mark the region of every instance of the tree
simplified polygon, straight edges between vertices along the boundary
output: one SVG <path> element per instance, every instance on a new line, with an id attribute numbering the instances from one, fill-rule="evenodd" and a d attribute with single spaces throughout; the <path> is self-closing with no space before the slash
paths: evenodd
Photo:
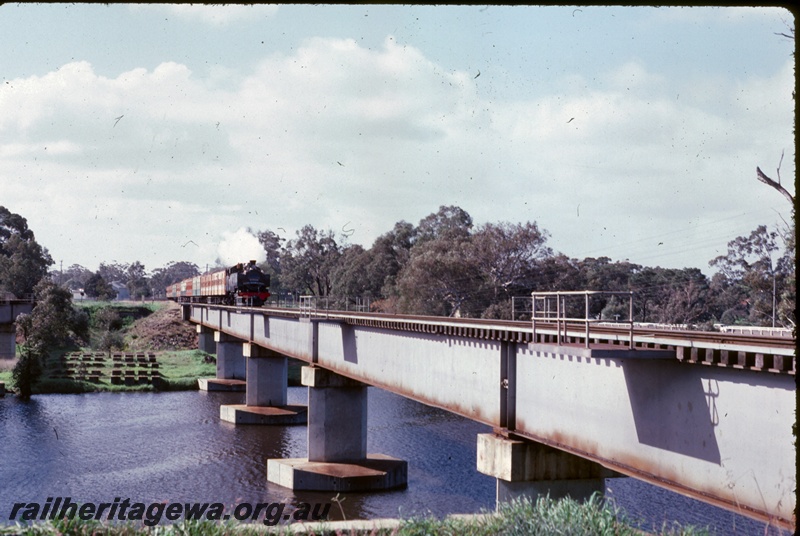
<path id="1" fill-rule="evenodd" d="M 481 282 L 471 254 L 469 237 L 441 237 L 416 244 L 411 250 L 411 258 L 398 277 L 397 286 L 400 292 L 398 305 L 401 312 L 442 316 L 470 316 L 479 314 L 474 299 Z"/>
<path id="2" fill-rule="evenodd" d="M 666 301 L 659 312 L 656 322 L 671 324 L 696 324 L 709 320 L 709 308 L 708 304 L 709 284 L 707 277 L 697 268 L 688 268 L 681 270 L 666 270 L 670 281 L 666 289 Z"/>
<path id="3" fill-rule="evenodd" d="M 73 291 L 77 291 L 84 288 L 87 280 L 93 275 L 93 272 L 87 268 L 77 264 L 74 264 L 63 271 L 63 278 L 60 277 L 60 283 L 67 288 Z"/>
<path id="4" fill-rule="evenodd" d="M 794 206 L 795 201 L 794 196 L 787 191 L 781 184 L 780 171 L 780 167 L 779 165 L 777 176 L 779 180 L 775 181 L 764 174 L 759 166 L 756 169 L 757 175 L 757 179 L 762 182 L 773 188 L 780 193 Z M 783 154 L 781 155 L 781 162 L 783 158 Z"/>
<path id="5" fill-rule="evenodd" d="M 787 269 L 786 264 L 774 262 L 773 257 L 778 248 L 777 242 L 778 234 L 774 231 L 769 231 L 766 226 L 760 225 L 748 237 L 741 236 L 729 242 L 727 255 L 719 256 L 711 261 L 709 265 L 718 269 L 721 274 L 717 281 L 717 287 L 725 288 L 740 303 L 746 305 L 747 321 L 759 325 L 773 325 L 780 320 L 787 320 L 777 318 L 777 299 L 784 289 L 784 279 L 787 273 L 781 273 L 778 269 Z"/>
<path id="6" fill-rule="evenodd" d="M 471 265 L 470 242 L 473 224 L 471 216 L 458 206 L 440 206 L 439 210 L 422 219 L 413 234 L 413 244 L 408 261 L 397 276 L 396 288 L 399 292 L 397 306 L 401 312 L 447 316 L 471 315 L 477 313 L 473 300 L 480 282 L 475 267 Z"/>
<path id="7" fill-rule="evenodd" d="M 548 256 L 539 261 L 534 272 L 531 277 L 531 289 L 539 291 L 564 291 L 585 290 L 586 288 L 582 281 L 581 262 L 576 259 L 570 258 L 563 254 L 555 254 L 557 255 Z"/>
<path id="8" fill-rule="evenodd" d="M 183 261 L 179 262 L 172 261 L 163 267 L 154 269 L 149 280 L 152 295 L 159 296 L 164 296 L 167 287 L 173 284 L 201 274 L 196 264 Z"/>
<path id="9" fill-rule="evenodd" d="M 0 290 L 10 292 L 18 297 L 23 297 L 32 293 L 35 286 L 47 273 L 48 268 L 54 263 L 46 248 L 41 246 L 36 242 L 33 231 L 27 227 L 27 219 L 17 214 L 12 213 L 6 208 L 0 205 Z"/>
<path id="10" fill-rule="evenodd" d="M 41 340 L 33 336 L 32 315 L 22 313 L 15 320 L 17 338 L 21 339 L 23 343 L 19 346 L 20 356 L 12 371 L 12 377 L 16 386 L 18 394 L 21 398 L 30 398 L 33 386 L 41 373 L 41 364 L 45 351 Z"/>
<path id="11" fill-rule="evenodd" d="M 332 231 L 317 231 L 312 225 L 307 225 L 297 232 L 297 238 L 288 242 L 280 258 L 284 286 L 288 289 L 317 296 L 329 296 L 333 287 L 332 274 L 340 255 L 339 247 L 336 242 Z"/>
<path id="12" fill-rule="evenodd" d="M 473 221 L 471 216 L 465 211 L 459 207 L 455 206 L 440 206 L 438 212 L 431 214 L 420 221 L 416 231 L 416 243 L 421 243 L 438 238 L 454 240 L 468 237 L 473 226 Z"/>
<path id="13" fill-rule="evenodd" d="M 532 291 L 531 279 L 536 263 L 552 255 L 552 250 L 545 246 L 548 235 L 546 231 L 541 231 L 535 221 L 522 224 L 513 224 L 506 222 L 488 223 L 478 228 L 471 238 L 471 252 L 475 268 L 489 291 L 488 299 L 492 303 L 509 300 L 512 296 Z"/>
<path id="14" fill-rule="evenodd" d="M 268 229 L 257 233 L 257 237 L 264 249 L 266 258 L 261 266 L 264 272 L 270 275 L 270 292 L 274 295 L 280 295 L 283 289 L 281 261 L 281 256 L 285 239 L 281 237 L 276 233 Z"/>
<path id="15" fill-rule="evenodd" d="M 367 253 L 366 275 L 367 290 L 372 296 L 383 298 L 377 305 L 379 309 L 385 312 L 395 312 L 394 303 L 398 297 L 397 280 L 399 274 L 409 261 L 416 236 L 416 231 L 413 225 L 404 221 L 400 221 L 395 224 L 393 229 L 377 238 Z"/>
<path id="16" fill-rule="evenodd" d="M 88 279 L 85 286 L 85 292 L 88 297 L 97 299 L 102 301 L 109 300 L 115 297 L 116 294 L 112 286 L 97 272 Z"/>
<path id="17" fill-rule="evenodd" d="M 85 316 L 72 308 L 70 291 L 53 283 L 50 279 L 42 279 L 35 287 L 36 304 L 30 314 L 21 314 L 16 318 L 17 335 L 22 341 L 20 348 L 20 357 L 13 371 L 13 376 L 20 396 L 25 398 L 30 397 L 33 385 L 41 372 L 43 359 L 51 349 L 68 344 L 73 337 L 86 337 L 88 325 Z"/>
<path id="18" fill-rule="evenodd" d="M 698 268 L 672 269 L 644 267 L 631 274 L 630 287 L 636 294 L 634 302 L 634 317 L 639 321 L 672 324 L 693 324 L 709 320 L 709 302 L 711 293 L 708 278 Z"/>
<path id="19" fill-rule="evenodd" d="M 331 274 L 333 295 L 340 299 L 335 306 L 340 308 L 355 304 L 358 298 L 362 298 L 370 294 L 367 276 L 368 254 L 361 245 L 350 245 L 341 249 L 339 259 Z M 343 300 L 347 300 L 346 304 Z"/>
<path id="20" fill-rule="evenodd" d="M 127 275 L 128 265 L 114 262 L 112 263 L 101 263 L 98 268 L 97 272 L 104 280 L 110 284 L 116 282 L 123 283 L 127 281 Z"/>
<path id="21" fill-rule="evenodd" d="M 257 233 L 257 238 L 264 248 L 266 256 L 265 262 L 266 266 L 270 272 L 276 275 L 280 273 L 280 260 L 282 249 L 282 244 L 285 240 L 276 233 L 268 229 Z"/>
<path id="22" fill-rule="evenodd" d="M 151 294 L 150 285 L 146 273 L 144 265 L 138 261 L 136 261 L 129 265 L 126 271 L 127 273 L 127 281 L 126 285 L 132 299 L 135 299 L 143 297 L 149 297 Z"/>

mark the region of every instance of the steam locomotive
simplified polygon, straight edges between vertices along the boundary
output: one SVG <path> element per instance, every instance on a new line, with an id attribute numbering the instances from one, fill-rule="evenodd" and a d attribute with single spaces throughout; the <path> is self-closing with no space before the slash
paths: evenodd
<path id="1" fill-rule="evenodd" d="M 270 276 L 257 267 L 255 259 L 246 264 L 240 263 L 227 269 L 198 276 L 167 286 L 166 292 L 167 298 L 182 303 L 194 302 L 260 306 L 264 304 L 269 296 Z"/>

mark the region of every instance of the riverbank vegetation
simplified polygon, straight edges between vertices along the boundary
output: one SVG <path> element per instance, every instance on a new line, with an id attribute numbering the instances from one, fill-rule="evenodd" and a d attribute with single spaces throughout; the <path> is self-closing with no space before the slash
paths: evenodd
<path id="1" fill-rule="evenodd" d="M 111 536 L 183 536 L 264 535 L 293 535 L 338 536 L 344 535 L 395 536 L 491 536 L 499 534 L 511 536 L 562 536 L 581 535 L 604 536 L 640 536 L 647 534 L 670 536 L 691 536 L 708 534 L 708 530 L 691 527 L 667 526 L 656 528 L 636 528 L 623 511 L 596 495 L 584 503 L 568 499 L 553 500 L 546 497 L 534 502 L 524 499 L 504 504 L 495 512 L 471 516 L 451 516 L 443 519 L 431 518 L 415 518 L 400 520 L 383 528 L 377 528 L 369 522 L 317 522 L 306 525 L 292 525 L 269 527 L 255 523 L 251 524 L 232 522 L 219 523 L 208 521 L 182 521 L 174 524 L 149 527 L 131 524 L 106 524 L 95 521 L 66 520 L 52 521 L 25 526 L 0 527 L 0 534 L 12 534 L 26 536 L 44 536 L 66 534 L 82 536 L 106 535 Z"/>
<path id="2" fill-rule="evenodd" d="M 197 350 L 197 336 L 193 326 L 181 321 L 179 306 L 166 302 L 145 304 L 109 302 L 82 302 L 77 305 L 66 304 L 72 310 L 60 316 L 79 319 L 80 328 L 63 321 L 60 328 L 50 326 L 47 330 L 61 329 L 61 336 L 43 346 L 25 330 L 32 330 L 31 324 L 46 325 L 45 321 L 40 318 L 48 308 L 36 307 L 28 319 L 23 318 L 17 361 L 0 367 L 0 380 L 6 383 L 7 390 L 20 392 L 14 370 L 27 370 L 30 377 L 22 379 L 29 382 L 29 394 L 94 392 L 101 391 L 197 390 L 197 377 L 215 377 L 216 369 L 214 357 Z M 123 374 L 126 368 L 133 368 L 136 375 L 126 378 Z M 27 357 L 32 363 L 24 368 L 17 364 Z M 145 356 L 147 362 L 139 368 L 140 356 Z"/>

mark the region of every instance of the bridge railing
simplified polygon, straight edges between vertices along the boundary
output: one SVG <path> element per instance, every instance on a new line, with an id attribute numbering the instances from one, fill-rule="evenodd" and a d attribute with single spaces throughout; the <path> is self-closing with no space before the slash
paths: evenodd
<path id="1" fill-rule="evenodd" d="M 591 298 L 627 296 L 628 319 L 626 323 L 629 327 L 629 348 L 633 349 L 633 330 L 634 326 L 633 317 L 633 291 L 565 291 L 563 292 L 533 292 L 531 296 L 531 316 L 533 335 L 533 340 L 537 341 L 537 322 L 556 322 L 556 343 L 561 346 L 567 337 L 567 324 L 583 324 L 584 330 L 585 347 L 589 349 L 590 339 L 590 325 L 604 321 L 599 313 L 596 317 L 591 316 Z M 583 309 L 583 317 L 569 315 Z"/>
<path id="2" fill-rule="evenodd" d="M 347 295 L 339 296 L 326 296 L 304 295 L 297 296 L 291 295 L 285 296 L 271 297 L 266 303 L 268 306 L 298 309 L 302 312 L 309 311 L 339 311 L 370 312 L 371 301 L 369 296 L 351 296 Z"/>
<path id="3" fill-rule="evenodd" d="M 311 316 L 312 313 L 316 313 L 317 309 L 317 297 L 313 295 L 304 295 L 299 297 L 299 308 L 301 316 Z"/>

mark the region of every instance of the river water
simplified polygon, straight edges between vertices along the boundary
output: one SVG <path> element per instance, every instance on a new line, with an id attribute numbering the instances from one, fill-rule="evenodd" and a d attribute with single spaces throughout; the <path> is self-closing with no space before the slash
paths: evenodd
<path id="1" fill-rule="evenodd" d="M 306 426 L 235 426 L 219 420 L 219 404 L 243 403 L 244 393 L 214 393 L 191 391 L 170 393 L 100 393 L 77 395 L 40 395 L 24 402 L 11 395 L 0 399 L 0 524 L 8 524 L 12 506 L 20 502 L 44 504 L 48 497 L 69 497 L 76 502 L 113 502 L 117 497 L 130 498 L 132 502 L 219 502 L 231 507 L 241 502 L 329 503 L 333 493 L 294 492 L 266 481 L 266 463 L 269 458 L 306 457 Z M 408 487 L 404 490 L 364 494 L 347 494 L 341 506 L 347 519 L 470 513 L 494 508 L 495 480 L 476 471 L 476 434 L 491 431 L 485 426 L 375 388 L 369 388 L 368 450 L 408 460 Z M 630 478 L 608 479 L 606 493 L 646 530 L 675 522 L 710 527 L 715 534 L 765 534 L 765 525 Z M 307 404 L 307 388 L 289 387 L 289 404 Z M 338 505 L 330 510 L 331 519 L 342 518 Z M 769 534 L 782 534 L 770 528 Z"/>

